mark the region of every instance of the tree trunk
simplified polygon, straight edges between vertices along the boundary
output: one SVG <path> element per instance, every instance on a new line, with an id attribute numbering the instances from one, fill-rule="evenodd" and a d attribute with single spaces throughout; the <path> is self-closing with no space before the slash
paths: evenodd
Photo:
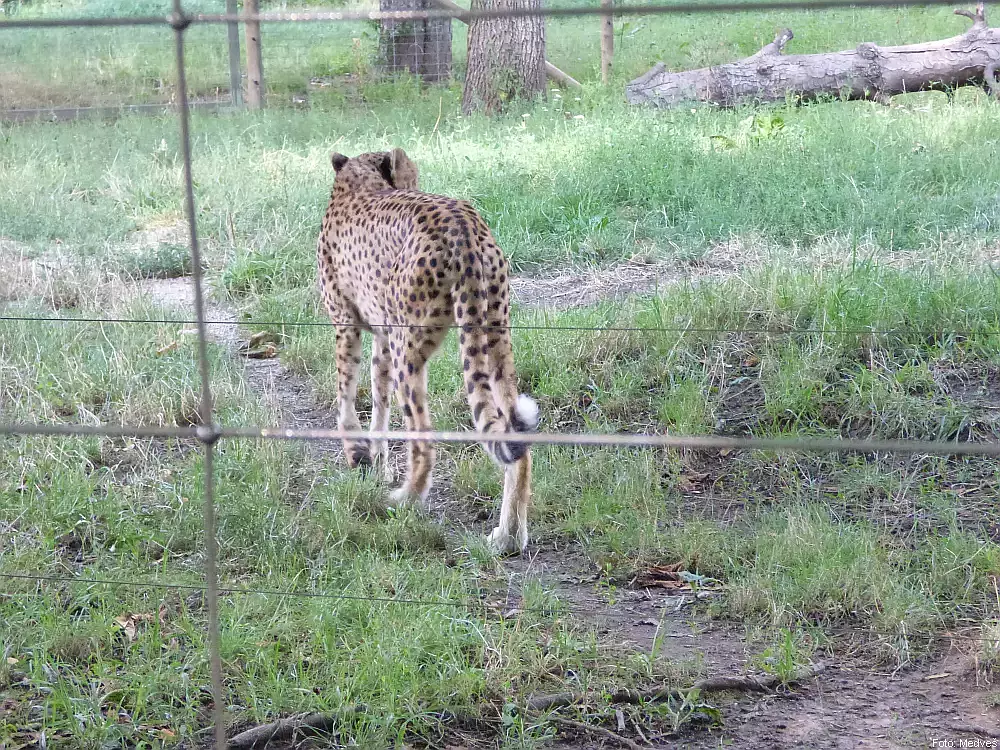
<path id="1" fill-rule="evenodd" d="M 528 99 L 545 94 L 546 74 L 544 17 L 537 15 L 528 17 L 476 18 L 469 25 L 467 70 L 462 109 L 467 114 L 480 108 L 490 115 L 502 111 L 506 103 L 518 98 Z M 472 0 L 471 10 L 498 10 L 535 9 L 541 7 L 541 0 Z"/>
<path id="2" fill-rule="evenodd" d="M 987 27 L 983 4 L 979 3 L 975 12 L 954 11 L 973 20 L 973 26 L 964 34 L 944 40 L 896 47 L 882 47 L 869 43 L 861 44 L 853 50 L 821 54 L 784 56 L 783 48 L 794 36 L 788 28 L 755 55 L 735 63 L 676 73 L 667 72 L 661 63 L 626 86 L 626 98 L 631 103 L 667 107 L 691 101 L 704 101 L 730 108 L 744 102 L 784 102 L 789 96 L 805 101 L 827 94 L 853 100 L 872 100 L 885 103 L 895 94 L 932 90 L 949 91 L 964 85 L 981 85 L 994 95 L 1000 95 L 1000 85 L 996 80 L 997 67 L 1000 62 L 1000 29 Z"/>
<path id="3" fill-rule="evenodd" d="M 381 21 L 380 46 L 380 57 L 384 70 L 391 74 L 403 72 L 418 76 L 427 82 L 446 81 L 450 79 L 452 63 L 452 19 L 443 18 L 408 21 L 397 21 L 385 20 Z M 436 6 L 429 0 L 380 0 L 380 11 L 410 11 L 431 9 Z"/>

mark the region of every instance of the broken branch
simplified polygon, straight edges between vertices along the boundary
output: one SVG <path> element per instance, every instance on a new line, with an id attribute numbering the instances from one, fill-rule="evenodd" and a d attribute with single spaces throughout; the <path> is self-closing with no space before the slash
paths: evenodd
<path id="1" fill-rule="evenodd" d="M 783 681 L 780 677 L 772 675 L 759 678 L 740 676 L 705 678 L 694 683 L 689 689 L 669 689 L 663 688 L 652 691 L 638 692 L 625 690 L 617 691 L 610 696 L 609 703 L 638 703 L 661 702 L 672 699 L 679 700 L 692 690 L 697 690 L 702 694 L 730 691 L 738 691 L 767 692 L 781 685 Z M 525 706 L 526 711 L 544 711 L 584 703 L 592 696 L 586 692 L 567 692 L 563 693 L 540 695 L 529 698 Z M 798 682 L 815 676 L 826 669 L 826 664 L 819 663 L 794 674 L 788 682 Z"/>
<path id="2" fill-rule="evenodd" d="M 228 750 L 262 750 L 272 742 L 287 741 L 297 736 L 328 732 L 341 720 L 347 716 L 362 712 L 364 708 L 358 705 L 345 712 L 333 713 L 302 713 L 267 724 L 253 727 L 230 738 L 227 744 Z"/>
<path id="3" fill-rule="evenodd" d="M 576 728 L 591 733 L 597 734 L 633 750 L 645 750 L 642 746 L 635 742 L 612 731 L 602 727 L 570 719 L 554 716 L 549 718 L 551 721 Z"/>
<path id="4" fill-rule="evenodd" d="M 253 727 L 231 737 L 227 744 L 227 750 L 263 750 L 273 742 L 280 742 L 311 734 L 330 732 L 341 721 L 350 716 L 365 712 L 367 708 L 360 705 L 341 712 L 302 713 L 266 724 Z M 618 691 L 611 696 L 610 702 L 631 704 L 681 699 L 692 690 L 699 690 L 702 694 L 727 691 L 745 691 L 768 692 L 784 682 L 776 675 L 757 678 L 740 676 L 703 678 L 687 689 L 661 689 L 649 692 Z M 526 711 L 544 711 L 584 703 L 590 697 L 588 693 L 564 693 L 536 696 L 529 699 L 525 707 Z M 553 721 L 605 736 L 633 750 L 641 748 L 636 742 L 603 728 L 561 717 L 548 717 Z M 826 664 L 820 663 L 794 674 L 788 682 L 797 682 L 813 677 L 826 669 Z"/>

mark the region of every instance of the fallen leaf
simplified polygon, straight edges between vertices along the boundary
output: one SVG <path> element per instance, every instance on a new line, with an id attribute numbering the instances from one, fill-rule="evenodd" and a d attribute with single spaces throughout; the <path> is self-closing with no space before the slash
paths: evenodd
<path id="1" fill-rule="evenodd" d="M 278 344 L 278 339 L 277 335 L 269 331 L 261 331 L 252 335 L 245 346 L 248 349 L 256 348 L 265 343 Z"/>
<path id="2" fill-rule="evenodd" d="M 269 343 L 261 347 L 244 350 L 241 352 L 245 357 L 253 359 L 269 359 L 277 356 L 278 350 L 274 344 Z"/>
<path id="3" fill-rule="evenodd" d="M 178 341 L 174 341 L 160 348 L 156 352 L 157 356 L 161 356 L 178 348 Z"/>
<path id="4" fill-rule="evenodd" d="M 716 579 L 692 573 L 682 569 L 682 563 L 677 563 L 664 566 L 654 566 L 639 574 L 633 579 L 633 584 L 643 588 L 660 588 L 672 592 L 682 593 L 691 592 L 696 587 L 700 589 L 715 589 L 723 587 L 721 582 Z"/>
<path id="5" fill-rule="evenodd" d="M 7 664 L 11 666 L 15 665 L 19 663 L 18 659 L 14 657 L 7 657 L 6 662 Z"/>
<path id="6" fill-rule="evenodd" d="M 709 477 L 709 473 L 691 472 L 683 472 L 678 480 L 678 485 L 682 491 L 691 492 L 699 491 L 698 485 L 705 481 Z"/>
<path id="7" fill-rule="evenodd" d="M 143 622 L 153 622 L 154 615 L 147 613 L 142 614 L 132 613 L 126 613 L 115 618 L 115 622 L 122 628 L 130 642 L 136 639 L 138 632 L 138 623 Z"/>
<path id="8" fill-rule="evenodd" d="M 251 336 L 247 342 L 240 345 L 239 350 L 243 355 L 249 358 L 260 359 L 266 359 L 275 357 L 277 355 L 279 339 L 277 335 L 269 331 L 259 331 Z"/>

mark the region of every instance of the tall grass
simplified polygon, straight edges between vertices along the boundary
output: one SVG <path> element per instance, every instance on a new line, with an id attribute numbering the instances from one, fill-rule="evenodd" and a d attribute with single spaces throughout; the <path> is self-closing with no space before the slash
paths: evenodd
<path id="1" fill-rule="evenodd" d="M 736 237 L 801 249 L 835 241 L 881 255 L 961 245 L 973 253 L 996 236 L 1000 209 L 994 187 L 1000 179 L 996 107 L 972 93 L 951 106 L 936 98 L 921 106 L 884 108 L 877 105 L 832 103 L 776 111 L 784 126 L 761 138 L 738 138 L 749 112 L 721 112 L 705 108 L 666 113 L 630 109 L 596 96 L 576 103 L 562 99 L 517 112 L 500 122 L 457 116 L 454 96 L 440 112 L 438 102 L 418 97 L 409 108 L 387 103 L 359 108 L 195 117 L 193 142 L 199 219 L 217 262 L 234 256 L 242 262 L 272 262 L 307 275 L 318 222 L 333 177 L 328 155 L 333 148 L 349 153 L 400 145 L 421 164 L 424 189 L 473 200 L 520 272 L 578 264 L 596 265 L 635 256 L 657 259 L 696 257 L 714 245 Z M 0 156 L 0 235 L 41 247 L 56 239 L 87 252 L 101 251 L 130 232 L 179 209 L 180 177 L 176 126 L 172 119 L 126 118 L 109 126 L 97 123 L 8 128 Z M 734 146 L 718 148 L 716 135 L 732 136 Z M 975 154 L 961 144 L 977 142 Z"/>

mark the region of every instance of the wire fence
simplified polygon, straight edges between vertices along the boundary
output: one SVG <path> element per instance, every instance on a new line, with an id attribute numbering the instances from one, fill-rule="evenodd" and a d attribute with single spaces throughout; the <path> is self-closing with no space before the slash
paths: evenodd
<path id="1" fill-rule="evenodd" d="M 379 0 L 378 9 L 351 7 L 336 11 L 247 13 L 187 13 L 188 107 L 213 110 L 243 105 L 243 86 L 259 76 L 278 98 L 300 105 L 327 87 L 393 79 L 406 75 L 426 83 L 446 82 L 461 75 L 464 63 L 461 34 L 453 22 L 518 15 L 542 15 L 550 19 L 566 19 L 599 13 L 596 8 L 562 7 L 522 11 L 465 9 L 447 0 Z M 4 40 L 0 53 L 5 59 L 0 75 L 0 120 L 20 121 L 130 112 L 157 114 L 176 107 L 176 80 L 168 63 L 174 53 L 155 27 L 171 24 L 167 16 L 127 16 L 115 18 L 20 18 L 14 3 L 6 3 L 5 28 L 24 28 L 16 44 Z M 790 0 L 760 2 L 624 5 L 613 8 L 615 18 L 663 14 L 746 13 L 780 10 L 905 7 L 899 0 L 819 0 L 805 4 Z M 235 28 L 245 21 L 267 21 L 267 31 L 257 40 L 262 56 L 262 70 L 255 72 Z M 578 81 L 546 60 L 547 74 L 559 85 L 579 87 Z M 943 0 L 932 0 L 920 6 L 954 5 Z M 312 22 L 309 34 L 300 32 L 301 22 Z"/>
<path id="2" fill-rule="evenodd" d="M 237 31 L 203 23 L 188 30 L 186 40 L 189 107 L 213 110 L 244 105 L 243 89 L 255 80 L 281 102 L 301 104 L 330 86 L 349 87 L 410 76 L 425 83 L 446 83 L 454 78 L 452 20 L 434 19 L 423 21 L 394 21 L 315 24 L 306 33 L 300 23 L 269 23 L 266 34 L 253 37 L 261 59 L 251 59 L 249 45 L 242 42 Z M 42 119 L 60 119 L 127 112 L 156 114 L 176 106 L 176 76 L 172 44 L 154 27 L 60 27 L 40 29 L 33 28 L 0 40 L 0 55 L 5 61 L 0 76 L 0 119 L 15 122 Z M 382 9 L 426 9 L 430 0 L 382 0 Z M 17 11 L 8 11 L 10 19 L 18 19 Z"/>
<path id="3" fill-rule="evenodd" d="M 380 21 L 389 25 L 391 46 L 404 54 L 386 59 L 389 67 L 432 76 L 449 74 L 451 60 L 438 51 L 433 70 L 426 61 L 405 52 L 414 35 L 437 35 L 431 45 L 451 46 L 450 21 L 519 16 L 561 17 L 604 14 L 601 7 L 582 7 L 461 11 L 421 7 L 415 10 L 395 10 L 390 2 L 383 2 L 380 10 L 347 10 L 245 14 L 187 14 L 181 0 L 173 0 L 173 13 L 158 16 L 87 18 L 8 18 L 0 22 L 0 32 L 123 27 L 170 27 L 177 75 L 174 99 L 180 126 L 184 203 L 193 273 L 194 319 L 128 319 L 124 318 L 0 316 L 0 320 L 21 323 L 183 324 L 196 326 L 200 397 L 196 426 L 109 425 L 0 423 L 2 436 L 87 436 L 188 439 L 199 442 L 204 455 L 203 502 L 204 585 L 10 573 L 0 574 L 0 578 L 45 584 L 58 583 L 189 590 L 204 593 L 208 611 L 208 645 L 211 669 L 214 739 L 217 750 L 227 748 L 225 700 L 220 641 L 219 599 L 222 594 L 252 594 L 291 597 L 314 597 L 436 607 L 466 606 L 466 602 L 352 595 L 347 593 L 233 588 L 221 584 L 217 564 L 215 447 L 219 440 L 278 440 L 323 441 L 359 440 L 424 441 L 465 444 L 506 442 L 557 445 L 714 450 L 750 450 L 797 453 L 887 453 L 1000 458 L 1000 444 L 945 441 L 824 439 L 576 433 L 521 433 L 507 434 L 448 431 L 419 432 L 386 430 L 296 429 L 281 427 L 235 427 L 216 423 L 210 368 L 208 325 L 226 324 L 276 327 L 333 325 L 312 321 L 215 321 L 208 319 L 195 200 L 190 125 L 191 101 L 187 59 L 191 29 L 249 21 L 276 23 Z M 728 3 L 709 2 L 615 7 L 614 15 L 747 13 L 764 10 L 903 7 L 908 3 L 897 0 L 820 0 L 804 3 L 792 0 L 764 2 Z M 909 329 L 765 328 L 627 327 L 512 325 L 513 330 L 606 331 L 702 333 L 811 334 L 997 336 L 1000 332 L 993 329 L 938 331 Z M 921 6 L 953 5 L 953 0 L 923 0 Z M 993 640 L 962 636 L 967 640 Z"/>

